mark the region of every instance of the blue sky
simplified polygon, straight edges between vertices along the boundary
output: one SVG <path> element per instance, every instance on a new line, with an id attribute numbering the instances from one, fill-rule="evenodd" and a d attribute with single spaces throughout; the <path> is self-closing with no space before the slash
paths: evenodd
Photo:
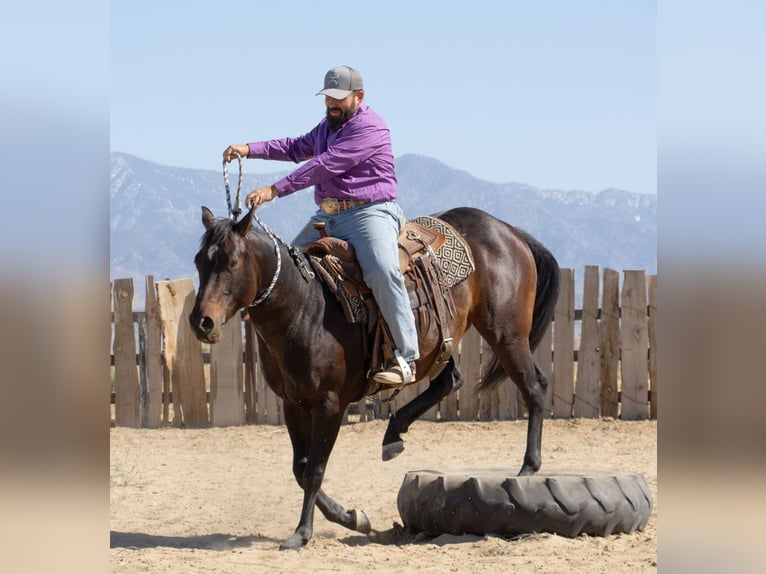
<path id="1" fill-rule="evenodd" d="M 494 1 L 396 0 L 349 3 L 316 1 L 239 3 L 235 5 L 196 1 L 119 0 L 111 3 L 110 112 L 110 148 L 166 165 L 221 170 L 221 152 L 228 144 L 303 134 L 323 116 L 323 98 L 316 96 L 327 68 L 346 63 L 363 72 L 367 102 L 388 122 L 396 156 L 417 152 L 489 181 L 526 183 L 540 188 L 575 189 L 597 192 L 612 186 L 638 193 L 656 193 L 657 109 L 656 9 L 654 2 L 595 0 Z M 249 161 L 246 172 L 274 173 L 290 166 L 271 162 Z"/>

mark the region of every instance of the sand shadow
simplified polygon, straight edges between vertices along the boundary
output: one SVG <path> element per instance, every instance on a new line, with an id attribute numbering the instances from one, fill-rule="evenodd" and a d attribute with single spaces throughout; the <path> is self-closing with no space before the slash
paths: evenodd
<path id="1" fill-rule="evenodd" d="M 128 532 L 110 531 L 110 548 L 118 548 L 141 549 L 163 547 L 179 549 L 195 549 L 225 551 L 235 548 L 248 547 L 257 542 L 281 543 L 281 541 L 273 538 L 259 535 L 237 536 L 220 533 L 192 536 L 167 536 L 136 532 Z"/>
<path id="2" fill-rule="evenodd" d="M 407 544 L 413 542 L 415 535 L 407 531 L 398 524 L 395 523 L 392 528 L 384 531 L 373 530 L 370 534 L 362 534 L 356 533 L 340 538 L 339 541 L 348 546 L 363 546 L 373 544 L 388 546 L 395 546 Z"/>
<path id="3" fill-rule="evenodd" d="M 363 546 L 373 544 L 388 546 L 404 546 L 414 544 L 432 544 L 440 546 L 463 544 L 478 542 L 486 539 L 486 536 L 469 535 L 431 534 L 410 532 L 399 524 L 394 522 L 392 528 L 382 531 L 373 530 L 369 535 L 356 534 L 341 538 L 339 541 L 349 546 Z"/>

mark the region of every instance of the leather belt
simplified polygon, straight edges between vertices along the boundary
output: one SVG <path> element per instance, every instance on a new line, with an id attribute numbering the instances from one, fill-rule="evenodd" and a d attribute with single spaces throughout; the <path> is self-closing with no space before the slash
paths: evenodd
<path id="1" fill-rule="evenodd" d="M 323 211 L 332 215 L 339 213 L 337 212 L 353 209 L 369 203 L 368 201 L 327 198 L 320 201 L 319 208 Z"/>

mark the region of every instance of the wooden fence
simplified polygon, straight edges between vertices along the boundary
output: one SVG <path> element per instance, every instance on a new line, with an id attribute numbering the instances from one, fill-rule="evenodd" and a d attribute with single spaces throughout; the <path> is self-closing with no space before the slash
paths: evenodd
<path id="1" fill-rule="evenodd" d="M 211 346 L 203 346 L 192 334 L 187 318 L 193 306 L 195 294 L 192 279 L 154 282 L 153 276 L 147 276 L 144 313 L 133 312 L 133 279 L 120 279 L 113 281 L 112 402 L 111 408 L 113 425 L 152 428 L 168 425 L 193 427 L 283 423 L 281 400 L 268 388 L 260 371 L 256 339 L 248 320 L 229 321 L 222 340 Z M 537 363 L 550 379 L 545 416 L 558 418 L 607 416 L 629 420 L 656 418 L 658 390 L 656 362 L 657 277 L 640 270 L 624 270 L 621 283 L 618 271 L 585 266 L 582 309 L 574 310 L 574 269 L 561 269 L 561 288 L 553 322 L 535 353 Z M 514 420 L 526 416 L 525 406 L 515 386 L 508 381 L 492 392 L 477 396 L 476 388 L 482 367 L 488 360 L 481 337 L 471 328 L 454 354 L 465 384 L 420 418 L 428 420 Z M 392 402 L 369 398 L 350 406 L 345 419 L 361 421 L 387 417 L 429 384 L 425 381 L 406 388 Z"/>

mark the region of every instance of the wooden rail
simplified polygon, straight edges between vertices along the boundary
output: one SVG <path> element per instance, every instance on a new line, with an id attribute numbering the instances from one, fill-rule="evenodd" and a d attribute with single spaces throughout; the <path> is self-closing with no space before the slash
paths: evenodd
<path id="1" fill-rule="evenodd" d="M 171 424 L 192 427 L 283 423 L 281 401 L 267 386 L 260 371 L 256 340 L 248 320 L 229 321 L 222 340 L 207 351 L 194 337 L 186 320 L 195 300 L 192 279 L 155 282 L 151 275 L 146 278 L 145 313 L 132 311 L 133 280 L 119 279 L 113 282 L 112 417 L 114 425 L 153 428 Z M 621 281 L 618 271 L 585 266 L 582 309 L 574 309 L 574 270 L 561 269 L 561 288 L 553 322 L 535 353 L 535 360 L 550 381 L 545 415 L 558 418 L 608 416 L 628 420 L 657 418 L 658 391 L 656 349 L 657 275 L 647 276 L 643 270 L 625 270 Z M 470 329 L 455 352 L 455 359 L 464 377 L 464 386 L 421 417 L 428 420 L 513 420 L 525 417 L 526 407 L 514 384 L 507 382 L 491 392 L 479 396 L 476 391 L 480 375 L 490 356 L 476 330 Z M 386 418 L 428 385 L 426 380 L 405 389 L 389 402 L 368 398 L 348 408 L 355 421 Z"/>

